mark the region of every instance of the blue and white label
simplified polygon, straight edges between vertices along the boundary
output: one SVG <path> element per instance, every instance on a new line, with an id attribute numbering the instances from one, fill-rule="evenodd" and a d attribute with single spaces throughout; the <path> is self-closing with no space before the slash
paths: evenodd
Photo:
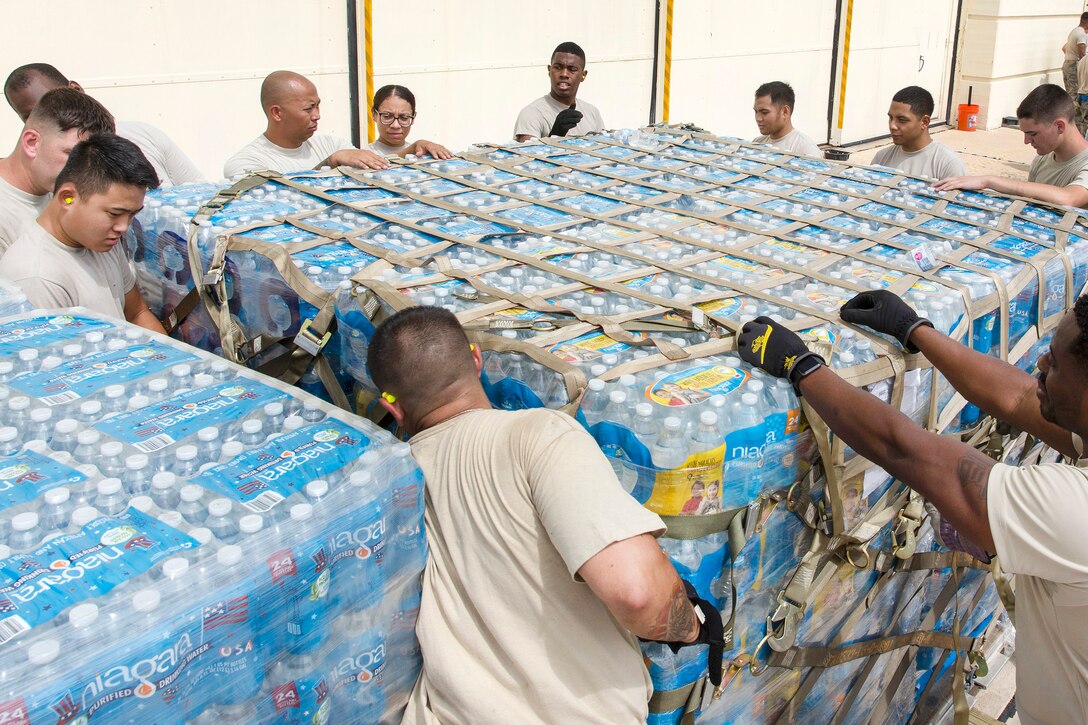
<path id="1" fill-rule="evenodd" d="M 545 227 L 577 221 L 579 217 L 560 211 L 537 205 L 527 205 L 497 212 L 497 216 L 530 226 Z"/>
<path id="2" fill-rule="evenodd" d="M 127 383 L 137 379 L 163 371 L 175 364 L 197 360 L 197 356 L 165 344 L 152 340 L 144 343 L 129 346 L 119 350 L 102 352 L 65 363 L 51 370 L 25 374 L 11 381 L 10 385 L 50 406 L 65 404 L 94 393 L 110 385 Z"/>
<path id="3" fill-rule="evenodd" d="M 46 491 L 62 485 L 74 485 L 86 481 L 87 475 L 59 463 L 51 458 L 26 450 L 14 455 L 3 458 L 0 469 L 0 510 L 4 510 L 36 498 Z"/>
<path id="4" fill-rule="evenodd" d="M 255 381 L 240 379 L 201 390 L 192 390 L 130 412 L 118 415 L 94 425 L 100 432 L 133 446 L 145 453 L 158 451 L 190 436 L 203 427 L 221 425 L 241 418 L 267 403 L 283 398 L 285 393 Z"/>
<path id="5" fill-rule="evenodd" d="M 92 331 L 102 331 L 113 329 L 113 324 L 105 321 L 68 315 L 44 316 L 27 319 L 23 318 L 0 325 L 0 355 L 14 354 L 23 349 L 38 348 L 83 335 Z"/>
<path id="6" fill-rule="evenodd" d="M 325 477 L 357 460 L 370 447 L 370 439 L 360 431 L 341 422 L 330 419 L 274 438 L 226 463 L 208 468 L 202 476 L 202 483 L 238 501 L 251 510 L 264 513 L 312 480 Z"/>

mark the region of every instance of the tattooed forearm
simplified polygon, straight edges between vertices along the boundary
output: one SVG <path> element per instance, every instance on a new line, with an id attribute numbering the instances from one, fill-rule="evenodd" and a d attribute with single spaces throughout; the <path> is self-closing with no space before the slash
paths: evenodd
<path id="1" fill-rule="evenodd" d="M 963 457 L 959 462 L 957 468 L 958 477 L 965 492 L 971 497 L 980 501 L 985 505 L 990 472 L 993 466 L 993 461 L 979 453 L 973 451 Z"/>
<path id="2" fill-rule="evenodd" d="M 654 630 L 649 639 L 667 642 L 685 642 L 694 639 L 698 634 L 698 624 L 694 610 L 685 592 L 683 584 L 677 580 L 669 600 L 668 606 L 664 608 L 654 626 Z"/>

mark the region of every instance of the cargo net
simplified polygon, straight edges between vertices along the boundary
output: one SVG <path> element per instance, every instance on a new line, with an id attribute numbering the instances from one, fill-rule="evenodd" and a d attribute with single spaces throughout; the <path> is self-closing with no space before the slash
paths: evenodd
<path id="1" fill-rule="evenodd" d="M 1085 283 L 1088 227 L 1083 212 L 1047 208 L 1026 200 L 964 191 L 937 195 L 929 182 L 891 170 L 818 160 L 682 127 L 661 126 L 519 145 L 474 147 L 453 160 L 403 162 L 386 171 L 256 172 L 227 189 L 181 187 L 155 194 L 130 241 L 149 300 L 183 338 L 317 392 L 362 414 L 381 415 L 365 366 L 367 340 L 384 317 L 412 305 L 438 305 L 453 311 L 484 352 L 483 385 L 496 408 L 559 408 L 581 419 L 609 457 L 623 486 L 670 525 L 664 545 L 680 572 L 737 618 L 744 610 L 736 560 L 767 510 L 790 510 L 823 564 L 851 565 L 844 553 L 870 542 L 894 519 L 901 528 L 895 562 L 915 557 L 921 513 L 899 522 L 909 496 L 892 494 L 899 485 L 841 443 L 785 384 L 743 363 L 735 353 L 735 333 L 746 320 L 763 314 L 800 333 L 844 378 L 884 399 L 929 429 L 981 444 L 992 438 L 993 422 L 963 400 L 921 355 L 905 355 L 896 342 L 838 319 L 839 306 L 862 290 L 886 288 L 901 295 L 940 330 L 986 354 L 1031 362 Z M 771 625 L 758 605 L 751 605 L 769 633 L 780 633 L 784 616 Z M 659 692 L 676 690 L 654 676 Z"/>

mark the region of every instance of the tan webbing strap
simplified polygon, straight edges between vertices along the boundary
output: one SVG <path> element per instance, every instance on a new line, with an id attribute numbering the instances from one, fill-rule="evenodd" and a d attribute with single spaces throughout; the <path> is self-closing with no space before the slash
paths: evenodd
<path id="1" fill-rule="evenodd" d="M 991 574 L 999 597 L 1009 617 L 1015 626 L 1015 601 L 1014 580 L 1008 575 L 1006 575 L 1001 567 L 999 557 L 995 556 L 992 560 L 991 565 Z"/>
<path id="2" fill-rule="evenodd" d="M 668 713 L 683 707 L 684 711 L 679 722 L 683 725 L 695 725 L 695 713 L 701 706 L 708 683 L 705 674 L 695 681 L 672 690 L 664 691 L 654 691 L 649 700 L 649 713 Z"/>

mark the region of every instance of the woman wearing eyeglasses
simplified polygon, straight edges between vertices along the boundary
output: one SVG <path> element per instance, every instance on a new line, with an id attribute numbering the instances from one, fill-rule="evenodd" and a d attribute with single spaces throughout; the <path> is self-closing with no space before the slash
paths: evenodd
<path id="1" fill-rule="evenodd" d="M 438 159 L 452 159 L 452 153 L 442 145 L 421 139 L 410 144 L 406 140 L 416 115 L 414 94 L 405 87 L 397 85 L 387 85 L 382 87 L 375 93 L 372 108 L 372 115 L 378 129 L 379 138 L 368 147 L 378 154 L 385 156 L 394 155 L 402 157 L 411 154 L 418 156 L 429 155 Z"/>

